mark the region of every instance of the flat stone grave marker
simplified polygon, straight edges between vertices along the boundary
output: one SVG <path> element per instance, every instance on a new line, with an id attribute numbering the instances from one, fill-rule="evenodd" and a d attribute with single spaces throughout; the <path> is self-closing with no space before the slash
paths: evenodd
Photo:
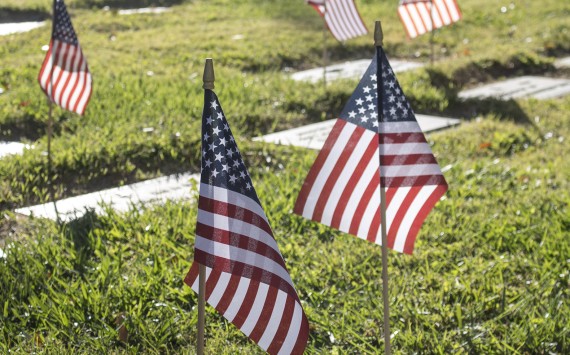
<path id="1" fill-rule="evenodd" d="M 335 123 L 336 119 L 333 119 L 288 130 L 274 133 L 254 138 L 254 141 L 261 141 L 279 144 L 296 146 L 319 150 L 321 149 L 331 130 Z M 427 132 L 447 128 L 461 123 L 459 119 L 432 116 L 416 114 L 416 118 L 423 131 Z"/>
<path id="2" fill-rule="evenodd" d="M 564 57 L 566 58 L 561 58 L 555 61 L 554 65 L 558 68 L 570 68 L 570 57 Z"/>
<path id="3" fill-rule="evenodd" d="M 144 14 L 148 14 L 150 13 L 155 14 L 159 14 L 164 13 L 170 11 L 170 8 L 166 7 L 151 7 L 149 8 L 127 9 L 119 10 L 118 13 L 120 15 L 125 15 Z"/>
<path id="4" fill-rule="evenodd" d="M 9 155 L 18 155 L 22 154 L 26 146 L 25 144 L 18 142 L 0 142 L 0 158 L 2 158 Z"/>
<path id="5" fill-rule="evenodd" d="M 186 174 L 165 176 L 132 184 L 91 193 L 60 200 L 56 202 L 60 220 L 68 222 L 81 217 L 90 209 L 98 214 L 103 213 L 106 205 L 119 212 L 125 212 L 132 208 L 144 204 L 164 203 L 168 200 L 188 200 L 192 198 L 191 189 L 191 180 L 198 182 L 200 178 L 199 174 L 184 173 Z M 56 213 L 52 202 L 39 205 L 17 209 L 14 212 L 29 216 L 40 217 L 56 220 Z"/>
<path id="6" fill-rule="evenodd" d="M 326 67 L 326 80 L 329 81 L 346 78 L 361 78 L 370 64 L 371 60 L 369 59 L 362 59 L 364 60 L 349 61 L 342 63 L 331 65 Z M 299 81 L 317 82 L 323 79 L 323 67 L 315 68 L 298 72 L 291 75 L 292 79 Z M 402 72 L 425 66 L 422 63 L 399 60 L 391 60 L 390 63 L 395 73 L 396 72 Z"/>
<path id="7" fill-rule="evenodd" d="M 503 100 L 522 98 L 550 99 L 564 96 L 570 94 L 570 80 L 566 79 L 531 76 L 523 76 L 485 85 L 460 92 L 458 96 L 463 99 L 478 98 L 495 98 Z"/>
<path id="8" fill-rule="evenodd" d="M 10 35 L 11 34 L 27 32 L 40 27 L 44 26 L 46 22 L 42 21 L 40 22 L 26 22 L 8 23 L 4 23 L 0 24 L 0 36 Z"/>

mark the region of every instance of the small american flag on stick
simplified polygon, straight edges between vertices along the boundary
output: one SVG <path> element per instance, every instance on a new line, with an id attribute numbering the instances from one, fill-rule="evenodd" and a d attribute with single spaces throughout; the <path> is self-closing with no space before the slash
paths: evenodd
<path id="1" fill-rule="evenodd" d="M 83 115 L 92 92 L 92 79 L 84 56 L 81 49 L 63 0 L 54 0 L 54 14 L 51 40 L 47 54 L 43 62 L 38 78 L 39 84 L 50 100 L 63 108 Z"/>
<path id="2" fill-rule="evenodd" d="M 367 34 L 368 30 L 364 24 L 353 0 L 310 0 L 306 2 L 313 7 L 324 19 L 327 26 L 334 37 L 339 41 L 345 41 L 349 39 Z"/>
<path id="3" fill-rule="evenodd" d="M 380 188 L 386 188 L 386 221 L 388 247 L 394 250 L 412 254 L 416 236 L 425 218 L 434 205 L 447 190 L 447 185 L 439 166 L 417 122 L 414 114 L 399 85 L 384 53 L 380 51 L 373 60 L 335 124 L 307 177 L 297 199 L 294 212 L 303 216 L 377 244 L 381 244 Z M 383 119 L 379 121 L 378 92 L 380 92 L 383 109 Z M 378 74 L 378 57 L 382 68 Z M 382 173 L 382 181 L 379 175 L 379 168 Z"/>
<path id="4" fill-rule="evenodd" d="M 216 94 L 206 89 L 202 123 L 202 167 L 196 233 L 194 262 L 184 282 L 198 293 L 199 289 L 199 264 L 206 266 L 205 297 L 206 301 L 269 354 L 301 354 L 306 346 L 308 335 L 308 322 L 268 221 L 254 188 Z"/>
<path id="5" fill-rule="evenodd" d="M 444 26 L 449 25 L 460 20 L 463 17 L 456 1 L 456 0 L 401 0 L 398 9 L 399 16 L 410 38 L 414 38 L 425 33 Z"/>

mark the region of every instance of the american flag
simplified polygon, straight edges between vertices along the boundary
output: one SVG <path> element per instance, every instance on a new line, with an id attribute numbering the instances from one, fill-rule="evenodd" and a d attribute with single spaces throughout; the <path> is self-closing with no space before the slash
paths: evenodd
<path id="1" fill-rule="evenodd" d="M 457 0 L 401 0 L 398 9 L 398 13 L 409 37 L 414 38 L 425 33 L 458 21 L 463 17 L 456 1 Z"/>
<path id="2" fill-rule="evenodd" d="M 310 0 L 306 2 L 316 9 L 320 15 L 324 17 L 326 25 L 335 38 L 339 41 L 345 41 L 349 39 L 367 34 L 368 30 L 364 24 L 353 0 Z"/>
<path id="3" fill-rule="evenodd" d="M 90 97 L 92 89 L 92 79 L 84 56 L 80 47 L 67 10 L 63 0 L 54 0 L 54 15 L 51 40 L 47 54 L 43 62 L 38 78 L 39 84 L 50 100 L 63 108 L 83 115 Z"/>
<path id="4" fill-rule="evenodd" d="M 263 209 L 261 205 L 217 97 L 213 91 L 206 89 L 202 125 L 202 165 L 196 233 L 194 262 L 184 282 L 198 293 L 199 264 L 206 266 L 206 301 L 269 354 L 303 353 L 308 337 L 308 322 Z"/>
<path id="5" fill-rule="evenodd" d="M 304 182 L 295 205 L 295 213 L 377 244 L 381 244 L 380 212 L 380 188 L 386 188 L 387 216 L 386 224 L 388 247 L 394 250 L 412 254 L 416 236 L 425 218 L 434 205 L 447 190 L 447 184 L 434 156 L 397 81 L 384 53 L 380 49 L 338 119 Z M 378 94 L 382 95 L 383 117 L 379 121 L 378 112 Z M 382 174 L 382 185 L 379 174 L 379 168 Z"/>

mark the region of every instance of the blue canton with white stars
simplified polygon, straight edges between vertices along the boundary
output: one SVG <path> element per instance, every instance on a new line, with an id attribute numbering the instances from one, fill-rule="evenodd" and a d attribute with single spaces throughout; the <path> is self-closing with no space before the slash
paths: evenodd
<path id="1" fill-rule="evenodd" d="M 247 196 L 259 203 L 257 195 L 253 187 L 252 182 L 243 161 L 216 94 L 210 90 L 205 90 L 205 99 L 202 123 L 202 163 L 201 182 L 211 185 L 231 190 Z"/>
<path id="2" fill-rule="evenodd" d="M 72 25 L 70 17 L 67 11 L 63 0 L 55 0 L 54 3 L 54 16 L 53 31 L 52 36 L 53 40 L 57 40 L 71 44 L 77 46 L 78 44 L 78 40 L 75 32 Z"/>
<path id="3" fill-rule="evenodd" d="M 382 62 L 381 87 L 382 93 L 383 117 L 379 119 L 378 114 L 378 91 L 377 62 L 378 54 L 376 54 L 366 72 L 339 117 L 347 121 L 373 131 L 378 131 L 379 121 L 383 120 L 387 122 L 416 121 L 415 116 L 403 92 L 385 55 L 382 50 L 380 55 Z"/>

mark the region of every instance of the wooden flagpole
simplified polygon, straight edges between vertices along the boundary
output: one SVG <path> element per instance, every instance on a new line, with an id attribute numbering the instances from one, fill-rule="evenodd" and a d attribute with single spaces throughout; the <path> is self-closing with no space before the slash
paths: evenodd
<path id="1" fill-rule="evenodd" d="M 199 264 L 199 281 L 198 304 L 198 323 L 197 346 L 197 355 L 204 355 L 205 322 L 205 295 L 206 269 L 203 264 Z M 213 60 L 207 57 L 203 75 L 203 90 L 212 90 L 215 88 L 214 81 L 215 83 L 215 78 L 213 66 Z"/>
<path id="2" fill-rule="evenodd" d="M 433 65 L 434 61 L 434 32 L 435 34 L 433 15 L 434 5 L 433 0 L 430 0 L 430 20 L 431 24 L 430 43 L 430 64 Z"/>
<path id="3" fill-rule="evenodd" d="M 53 42 L 52 40 L 51 56 L 51 60 L 50 79 L 49 88 L 47 97 L 49 104 L 48 124 L 47 129 L 48 140 L 47 143 L 47 155 L 48 163 L 47 167 L 48 171 L 47 172 L 48 188 L 50 199 L 54 205 L 54 209 L 56 216 L 56 222 L 59 224 L 60 220 L 55 199 L 55 195 L 53 183 L 52 167 L 51 146 L 51 142 L 53 134 L 53 101 L 49 95 L 53 96 L 53 78 L 55 62 L 55 50 L 53 47 Z M 53 6 L 54 18 L 55 22 L 55 0 Z M 52 38 L 53 36 L 55 23 L 52 26 Z"/>
<path id="4" fill-rule="evenodd" d="M 326 78 L 328 53 L 326 42 L 327 38 L 327 34 L 328 30 L 325 18 L 327 9 L 326 3 L 328 2 L 324 1 L 323 6 L 324 7 L 323 14 L 323 83 L 325 90 L 326 88 L 327 82 Z"/>
<path id="5" fill-rule="evenodd" d="M 379 171 L 380 179 L 381 216 L 382 248 L 382 266 L 383 294 L 384 316 L 384 330 L 385 354 L 390 355 L 391 353 L 390 337 L 389 296 L 388 273 L 388 260 L 386 216 L 386 195 L 385 188 L 382 184 L 382 152 L 380 151 L 379 159 L 380 167 Z M 379 133 L 381 133 L 381 124 L 384 120 L 383 113 L 383 105 L 381 76 L 382 72 L 382 59 L 380 55 L 382 51 L 383 41 L 383 34 L 380 21 L 375 22 L 374 40 L 377 51 L 377 87 L 378 93 L 377 104 L 379 116 Z M 379 147 L 383 146 L 379 143 Z"/>

